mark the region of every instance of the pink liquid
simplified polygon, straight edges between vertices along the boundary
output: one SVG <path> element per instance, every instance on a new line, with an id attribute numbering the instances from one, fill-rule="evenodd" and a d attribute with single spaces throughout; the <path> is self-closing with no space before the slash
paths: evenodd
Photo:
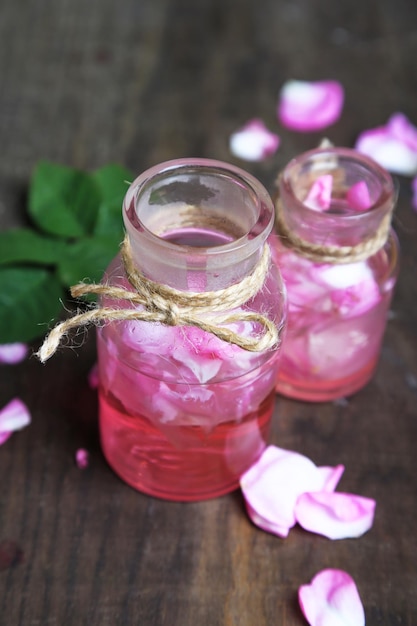
<path id="1" fill-rule="evenodd" d="M 384 279 L 386 268 L 384 255 L 380 254 L 373 264 L 372 273 L 365 262 L 353 269 L 348 266 L 334 271 L 344 272 L 345 279 L 351 271 L 354 280 L 355 272 L 359 275 L 358 283 L 341 288 L 325 282 L 326 274 L 317 266 L 305 262 L 299 267 L 300 271 L 295 273 L 295 266 L 284 267 L 283 274 L 288 286 L 289 304 L 288 327 L 282 352 L 282 358 L 276 388 L 283 395 L 301 400 L 322 402 L 350 395 L 362 388 L 372 377 L 377 363 L 386 322 L 386 317 L 392 293 L 393 281 Z"/>
<path id="2" fill-rule="evenodd" d="M 219 496 L 238 488 L 240 475 L 259 457 L 267 441 L 274 400 L 274 392 L 270 393 L 257 410 L 250 413 L 240 420 L 221 423 L 210 430 L 199 426 L 163 425 L 163 430 L 141 415 L 129 415 L 114 397 L 100 391 L 100 424 L 102 449 L 110 465 L 123 480 L 139 491 L 161 498 L 180 501 L 202 500 Z"/>
<path id="3" fill-rule="evenodd" d="M 266 445 L 275 396 L 274 388 L 277 372 L 276 353 L 262 355 L 245 351 L 194 327 L 179 327 L 135 321 L 127 324 L 109 325 L 98 330 L 98 343 L 100 378 L 100 427 L 102 448 L 110 465 L 121 478 L 139 491 L 165 499 L 183 501 L 201 500 L 219 496 L 237 488 L 240 477 L 261 454 Z M 186 277 L 190 291 L 201 291 L 205 289 L 206 276 L 203 249 L 231 242 L 231 235 L 202 228 L 189 227 L 164 233 L 163 237 L 172 243 L 188 247 Z M 252 332 L 250 325 L 245 332 Z"/>
<path id="4" fill-rule="evenodd" d="M 209 230 L 202 228 L 190 227 L 171 231 L 163 236 L 164 239 L 172 243 L 183 246 L 189 246 L 194 248 L 207 247 L 207 248 L 225 244 L 233 240 L 231 237 L 224 233 Z"/>
<path id="5" fill-rule="evenodd" d="M 288 397 L 309 402 L 325 402 L 339 398 L 349 396 L 356 392 L 369 382 L 373 375 L 378 360 L 374 358 L 368 364 L 360 370 L 349 376 L 341 377 L 335 380 L 320 380 L 313 376 L 310 377 L 306 376 L 301 380 L 296 376 L 292 376 L 285 371 L 281 372 L 276 388 L 277 392 Z"/>
<path id="6" fill-rule="evenodd" d="M 297 158 L 288 165 L 281 178 L 280 191 L 283 217 L 295 239 L 290 236 L 276 239 L 274 250 L 287 289 L 288 323 L 281 353 L 282 358 L 275 389 L 284 395 L 306 401 L 326 401 L 350 395 L 365 385 L 373 375 L 379 355 L 389 307 L 398 269 L 398 246 L 393 231 L 380 249 L 373 253 L 370 245 L 378 232 L 388 208 L 394 204 L 395 194 L 389 174 L 352 151 L 335 149 L 308 153 Z M 350 253 L 344 259 L 333 257 L 333 247 L 339 252 Z M 311 255 L 307 251 L 312 244 L 310 250 L 327 254 Z M 307 245 L 304 249 L 297 241 L 297 236 Z"/>

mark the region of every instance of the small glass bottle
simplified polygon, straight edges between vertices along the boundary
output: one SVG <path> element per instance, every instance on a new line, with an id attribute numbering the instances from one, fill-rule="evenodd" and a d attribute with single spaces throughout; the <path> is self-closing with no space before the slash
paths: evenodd
<path id="1" fill-rule="evenodd" d="M 192 325 L 172 325 L 156 321 L 124 320 L 107 324 L 98 330 L 100 430 L 103 451 L 109 463 L 119 476 L 138 490 L 164 499 L 185 501 L 200 500 L 218 496 L 236 488 L 241 474 L 259 457 L 266 444 L 274 402 L 279 342 L 262 351 L 250 351 Z M 255 272 L 267 252 L 270 257 L 268 238 L 273 227 L 274 211 L 272 200 L 258 181 L 238 168 L 216 161 L 201 159 L 184 159 L 164 163 L 144 172 L 131 185 L 124 200 L 123 215 L 134 266 L 157 286 L 169 287 L 184 294 L 206 294 L 213 306 L 210 321 L 216 323 L 217 315 L 236 314 L 235 320 L 227 326 L 245 338 L 262 336 L 262 327 L 257 320 L 260 315 L 269 318 L 278 337 L 286 312 L 280 273 L 271 259 L 267 262 L 263 284 L 257 284 L 252 294 L 217 314 L 213 297 L 221 297 L 233 285 L 243 286 L 246 278 Z M 104 281 L 110 286 L 133 290 L 119 254 L 108 268 Z M 126 300 L 113 301 L 106 296 L 100 301 L 104 307 L 133 308 Z"/>
<path id="2" fill-rule="evenodd" d="M 398 241 L 390 225 L 396 198 L 396 190 L 391 176 L 375 162 L 351 149 L 326 147 L 305 153 L 290 161 L 279 178 L 276 204 L 278 237 L 274 249 L 274 254 L 287 288 L 288 306 L 288 326 L 283 346 L 276 391 L 286 396 L 307 401 L 326 401 L 350 395 L 362 388 L 371 378 L 376 367 L 386 323 L 387 314 L 398 272 Z"/>

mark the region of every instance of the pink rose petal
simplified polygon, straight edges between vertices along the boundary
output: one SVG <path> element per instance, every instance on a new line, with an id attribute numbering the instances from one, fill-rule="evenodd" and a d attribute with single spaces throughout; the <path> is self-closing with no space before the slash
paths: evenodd
<path id="1" fill-rule="evenodd" d="M 400 113 L 392 115 L 385 126 L 382 126 L 362 132 L 357 139 L 355 147 L 356 150 L 372 158 L 382 166 L 391 172 L 399 174 L 412 176 L 417 173 L 417 128 L 410 123 L 406 116 Z"/>
<path id="2" fill-rule="evenodd" d="M 412 206 L 417 212 L 417 176 L 413 179 L 412 184 Z"/>
<path id="3" fill-rule="evenodd" d="M 345 468 L 342 464 L 334 467 L 318 467 L 317 470 L 321 476 L 322 484 L 323 485 L 322 490 L 328 492 L 333 492 L 336 488 L 344 472 Z"/>
<path id="4" fill-rule="evenodd" d="M 336 81 L 326 81 L 312 82 L 291 80 L 285 83 L 280 92 L 277 114 L 280 121 L 283 125 L 293 130 L 302 132 L 320 130 L 336 122 L 341 114 L 344 101 L 344 91 L 342 85 Z"/>
<path id="5" fill-rule="evenodd" d="M 360 181 L 354 185 L 347 191 L 346 197 L 348 204 L 354 209 L 360 211 L 369 209 L 372 205 L 368 187 L 365 181 Z"/>
<path id="6" fill-rule="evenodd" d="M 98 388 L 99 384 L 99 378 L 98 367 L 97 363 L 95 364 L 94 364 L 90 371 L 88 375 L 88 383 L 91 389 L 95 389 Z"/>
<path id="7" fill-rule="evenodd" d="M 326 569 L 318 573 L 312 580 L 310 584 L 301 586 L 298 593 L 300 607 L 310 626 L 365 626 L 365 615 L 362 603 L 355 583 L 351 576 L 342 570 Z"/>
<path id="8" fill-rule="evenodd" d="M 258 119 L 253 119 L 248 122 L 240 129 L 231 135 L 229 144 L 231 152 L 236 156 L 247 161 L 260 161 L 274 154 L 278 148 L 280 141 L 279 136 L 269 131 L 262 120 Z"/>
<path id="9" fill-rule="evenodd" d="M 377 304 L 381 297 L 381 293 L 378 285 L 373 280 L 357 282 L 357 285 L 341 290 L 336 290 L 332 292 L 331 297 L 332 306 L 335 312 L 345 318 L 357 316 L 365 312 Z"/>
<path id="10" fill-rule="evenodd" d="M 257 462 L 241 477 L 240 484 L 245 500 L 248 514 L 254 524 L 267 531 L 285 538 L 296 522 L 294 510 L 297 500 L 302 493 L 320 491 L 337 484 L 337 477 L 341 476 L 340 466 L 331 472 L 330 468 L 320 469 L 308 458 L 295 452 L 278 448 L 274 446 L 268 446 Z"/>
<path id="11" fill-rule="evenodd" d="M 319 211 L 325 211 L 329 209 L 331 204 L 332 189 L 333 183 L 333 178 L 331 174 L 319 176 L 312 185 L 304 202 L 305 205 L 314 210 Z"/>
<path id="12" fill-rule="evenodd" d="M 409 147 L 412 151 L 417 151 L 417 128 L 411 124 L 411 123 L 405 115 L 401 113 L 395 113 L 388 119 L 387 127 L 391 135 Z"/>
<path id="13" fill-rule="evenodd" d="M 16 364 L 24 360 L 28 353 L 28 346 L 23 343 L 15 342 L 17 343 L 4 344 L 0 345 L 0 363 L 9 364 Z"/>
<path id="14" fill-rule="evenodd" d="M 4 432 L 0 432 L 0 446 L 6 442 L 10 437 L 12 434 L 12 432 L 11 431 L 8 431 Z"/>
<path id="15" fill-rule="evenodd" d="M 78 468 L 83 469 L 87 468 L 89 464 L 89 452 L 85 449 L 81 448 L 76 451 L 75 459 L 78 467 Z"/>
<path id="16" fill-rule="evenodd" d="M 314 493 L 304 493 L 299 497 L 295 506 L 295 516 L 298 522 L 305 530 L 326 536 L 330 539 L 338 539 L 360 537 L 372 527 L 376 502 L 371 499 L 347 493 L 329 492 L 322 491 Z"/>
<path id="17" fill-rule="evenodd" d="M 21 400 L 15 398 L 8 403 L 0 412 L 0 445 L 6 441 L 14 431 L 19 430 L 31 423 L 31 416 L 27 407 Z"/>

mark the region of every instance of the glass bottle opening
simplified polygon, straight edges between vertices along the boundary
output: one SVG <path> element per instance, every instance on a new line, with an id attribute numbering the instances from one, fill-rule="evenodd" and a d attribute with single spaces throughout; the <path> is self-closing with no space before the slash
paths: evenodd
<path id="1" fill-rule="evenodd" d="M 385 216 L 392 211 L 396 198 L 396 187 L 390 174 L 374 161 L 352 149 L 335 147 L 327 149 L 318 149 L 307 152 L 292 160 L 283 171 L 280 182 L 280 196 L 287 226 L 306 241 L 320 244 L 353 245 L 373 235 Z M 328 186 L 326 199 L 319 198 L 317 207 L 313 207 L 309 201 L 314 185 L 326 178 Z M 366 198 L 364 206 L 356 206 L 350 194 L 361 185 Z"/>
<path id="2" fill-rule="evenodd" d="M 225 163 L 203 159 L 183 159 L 164 163 L 146 171 L 133 182 L 125 204 L 125 217 L 128 227 L 133 225 L 135 229 L 157 239 L 176 246 L 203 248 L 210 248 L 228 245 L 233 242 L 234 248 L 244 245 L 246 241 L 259 236 L 267 237 L 272 227 L 273 211 L 271 201 L 266 191 L 258 181 L 244 171 Z M 217 233 L 219 237 L 213 237 L 213 233 Z"/>
<path id="3" fill-rule="evenodd" d="M 389 173 L 369 158 L 353 150 L 345 148 L 332 148 L 310 151 L 292 160 L 284 170 L 283 183 L 287 190 L 293 193 L 294 199 L 308 208 L 304 203 L 313 184 L 321 177 L 328 175 L 332 177 L 331 203 L 327 210 L 330 213 L 335 213 L 355 218 L 359 218 L 357 209 L 348 205 L 345 201 L 347 192 L 358 183 L 365 185 L 369 196 L 369 205 L 364 211 L 374 211 L 392 200 L 395 190 L 393 181 Z"/>
<path id="4" fill-rule="evenodd" d="M 249 174 L 231 165 L 217 161 L 204 159 L 181 159 L 163 163 L 146 171 L 133 182 L 127 193 L 124 204 L 124 219 L 135 262 L 145 273 L 150 267 L 153 280 L 164 282 L 180 289 L 190 288 L 190 272 L 205 272 L 208 278 L 205 284 L 207 289 L 220 289 L 233 282 L 239 281 L 256 263 L 265 241 L 272 229 L 274 218 L 274 210 L 271 198 L 261 184 Z M 188 277 L 186 282 L 180 278 L 185 271 Z"/>

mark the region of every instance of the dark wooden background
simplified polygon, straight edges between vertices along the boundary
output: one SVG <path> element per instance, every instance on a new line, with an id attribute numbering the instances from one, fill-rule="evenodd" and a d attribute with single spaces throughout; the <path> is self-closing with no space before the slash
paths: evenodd
<path id="1" fill-rule="evenodd" d="M 365 606 L 368 626 L 416 626 L 417 618 L 416 462 L 417 458 L 417 325 L 416 310 L 417 214 L 411 209 L 410 179 L 402 179 L 395 225 L 402 247 L 402 267 L 377 373 L 371 383 L 344 405 L 331 403 L 313 405 L 277 398 L 272 442 L 307 454 L 318 464 L 346 464 L 340 488 L 377 499 L 375 526 L 362 539 L 333 542 L 295 528 L 285 541 L 254 528 L 245 514 L 240 493 L 198 504 L 167 503 L 135 492 L 116 477 L 105 463 L 98 444 L 95 392 L 89 389 L 86 376 L 95 359 L 94 332 L 78 351 L 62 350 L 45 367 L 32 358 L 17 366 L 0 366 L 0 405 L 19 395 L 31 409 L 34 423 L 0 447 L 0 626 L 99 626 L 176 625 L 302 626 L 305 622 L 298 607 L 296 589 L 324 567 L 345 568 L 355 579 Z M 286 79 L 339 79 L 347 89 L 343 119 L 324 133 L 336 144 L 352 146 L 359 131 L 385 122 L 393 111 L 403 111 L 417 124 L 417 3 L 413 0 L 101 0 L 2 0 L 0 4 L 0 211 L 1 228 L 21 224 L 30 172 L 40 158 L 89 169 L 111 162 L 123 163 L 137 173 L 160 161 L 183 156 L 205 156 L 233 162 L 255 174 L 271 190 L 276 173 L 291 157 L 318 144 L 321 134 L 300 135 L 280 128 L 275 115 L 278 90 Z M 251 117 L 260 117 L 283 138 L 277 155 L 259 164 L 242 163 L 228 152 L 228 135 Z M 82 445 L 91 452 L 90 467 L 82 472 L 74 463 L 74 451 Z"/>

